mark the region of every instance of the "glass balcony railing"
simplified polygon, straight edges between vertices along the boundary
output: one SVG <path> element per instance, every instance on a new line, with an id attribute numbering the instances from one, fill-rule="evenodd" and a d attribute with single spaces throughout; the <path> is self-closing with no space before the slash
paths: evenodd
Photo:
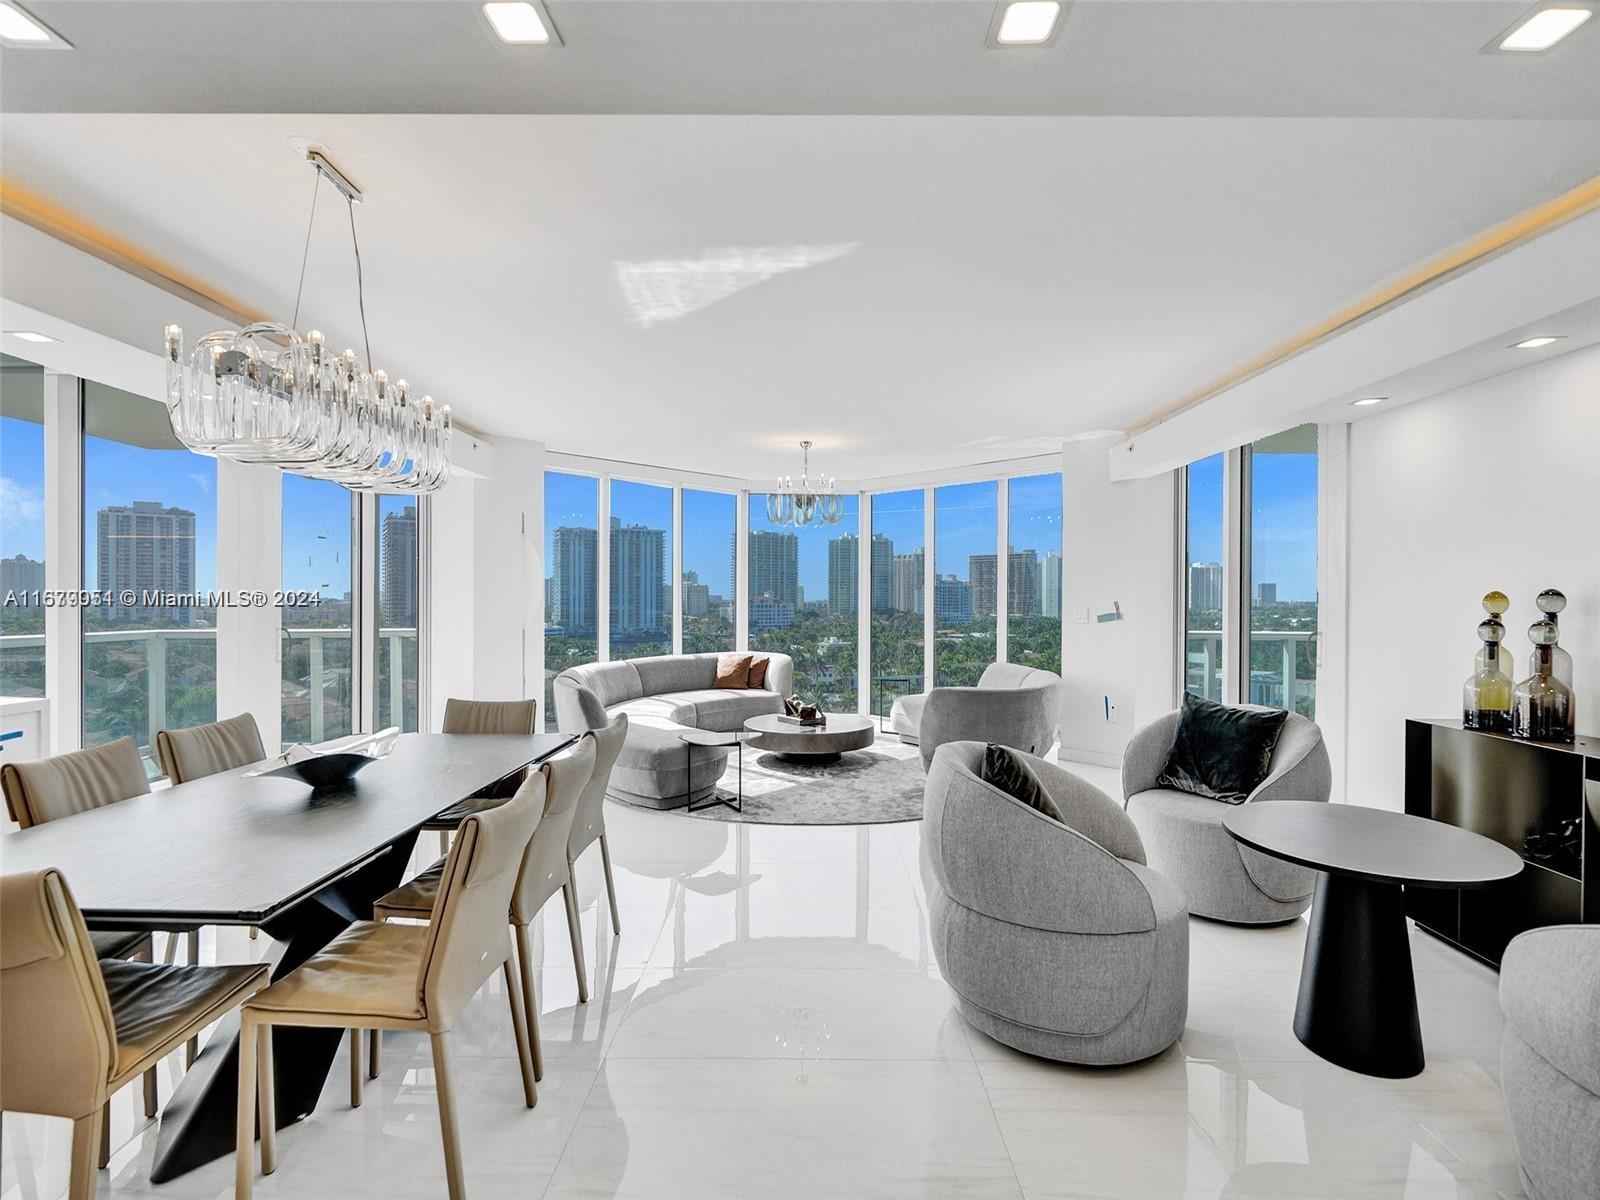
<path id="1" fill-rule="evenodd" d="M 1249 703 L 1287 709 L 1315 718 L 1316 678 L 1303 667 L 1315 663 L 1316 635 L 1315 631 L 1278 631 L 1258 630 L 1251 633 L 1251 670 L 1246 699 Z M 1191 630 L 1187 633 L 1185 690 L 1219 702 L 1222 698 L 1225 673 L 1221 632 Z"/>
<path id="2" fill-rule="evenodd" d="M 85 745 L 99 745 L 123 736 L 134 737 L 153 776 L 156 772 L 153 747 L 157 730 L 192 726 L 216 719 L 216 629 L 206 628 L 86 631 L 83 646 L 83 724 Z M 353 722 L 352 639 L 350 628 L 283 629 L 280 637 L 283 689 L 283 742 L 317 742 L 349 733 Z M 417 698 L 417 631 L 413 628 L 388 628 L 378 634 L 379 703 L 385 714 L 403 714 L 414 729 Z M 0 661 L 8 678 L 37 672 L 42 691 L 45 635 L 0 635 Z"/>

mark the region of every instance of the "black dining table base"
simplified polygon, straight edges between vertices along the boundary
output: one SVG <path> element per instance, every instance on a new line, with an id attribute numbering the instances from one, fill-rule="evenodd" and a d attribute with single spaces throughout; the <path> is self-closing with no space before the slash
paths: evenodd
<path id="1" fill-rule="evenodd" d="M 151 1175 L 152 1183 L 165 1183 L 200 1166 L 236 1151 L 239 1016 L 235 1011 L 219 1024 L 163 1109 Z M 264 921 L 260 927 L 284 947 L 270 974 L 277 980 L 306 961 L 354 922 L 371 919 L 374 902 L 401 883 L 415 844 L 414 831 L 286 911 Z M 272 1031 L 277 1125 L 281 1129 L 309 1115 L 315 1108 L 345 1034 L 340 1029 L 275 1026 Z"/>
<path id="2" fill-rule="evenodd" d="M 1410 1078 L 1420 1073 L 1425 1065 L 1402 885 L 1319 871 L 1305 949 L 1294 1024 L 1297 1039 L 1319 1056 L 1351 1071 L 1383 1078 Z"/>

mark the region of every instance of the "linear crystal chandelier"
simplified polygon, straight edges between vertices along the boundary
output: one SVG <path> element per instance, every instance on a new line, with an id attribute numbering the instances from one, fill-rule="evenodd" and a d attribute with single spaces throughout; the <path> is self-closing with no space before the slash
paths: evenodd
<path id="1" fill-rule="evenodd" d="M 840 522 L 844 509 L 842 496 L 834 491 L 834 477 L 822 475 L 813 480 L 809 474 L 809 451 L 813 443 L 807 440 L 800 442 L 803 452 L 803 472 L 798 482 L 790 475 L 778 479 L 774 491 L 767 493 L 766 510 L 769 524 L 799 528 L 811 525 L 834 525 Z"/>
<path id="2" fill-rule="evenodd" d="M 390 382 L 385 371 L 372 368 L 354 210 L 363 194 L 317 150 L 308 150 L 307 158 L 317 173 L 292 323 L 262 322 L 206 334 L 185 354 L 182 328 L 166 325 L 167 413 L 175 436 L 196 453 L 274 467 L 303 476 L 332 480 L 356 491 L 428 493 L 444 485 L 450 470 L 451 408 L 435 406 L 430 396 L 414 399 L 405 380 Z M 324 177 L 344 196 L 349 212 L 365 358 L 360 360 L 352 349 L 334 353 L 318 330 L 296 331 L 318 189 Z"/>

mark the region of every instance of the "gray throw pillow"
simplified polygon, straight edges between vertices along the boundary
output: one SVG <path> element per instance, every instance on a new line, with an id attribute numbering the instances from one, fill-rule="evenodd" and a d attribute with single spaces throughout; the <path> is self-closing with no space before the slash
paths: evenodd
<path id="1" fill-rule="evenodd" d="M 1035 774 L 1017 753 L 1009 748 L 992 743 L 986 744 L 979 779 L 1055 820 L 1064 822 L 1061 812 L 1046 792 Z"/>

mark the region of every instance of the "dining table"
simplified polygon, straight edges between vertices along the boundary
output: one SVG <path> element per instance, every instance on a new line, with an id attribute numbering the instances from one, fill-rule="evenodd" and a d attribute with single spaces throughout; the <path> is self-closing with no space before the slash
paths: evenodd
<path id="1" fill-rule="evenodd" d="M 373 902 L 401 883 L 421 827 L 442 811 L 553 756 L 577 739 L 565 734 L 500 735 L 401 734 L 390 749 L 342 785 L 314 790 L 299 779 L 259 773 L 261 764 L 252 764 L 7 834 L 0 841 L 0 872 L 8 874 L 54 868 L 61 872 L 91 929 L 167 929 L 207 925 L 257 926 L 273 938 L 271 978 L 282 978 L 355 922 L 371 919 Z M 234 1150 L 237 1095 L 237 1012 L 216 1028 L 161 1113 L 151 1182 L 164 1183 Z M 273 1030 L 278 1127 L 290 1125 L 313 1112 L 341 1043 L 341 1030 L 282 1027 Z"/>

